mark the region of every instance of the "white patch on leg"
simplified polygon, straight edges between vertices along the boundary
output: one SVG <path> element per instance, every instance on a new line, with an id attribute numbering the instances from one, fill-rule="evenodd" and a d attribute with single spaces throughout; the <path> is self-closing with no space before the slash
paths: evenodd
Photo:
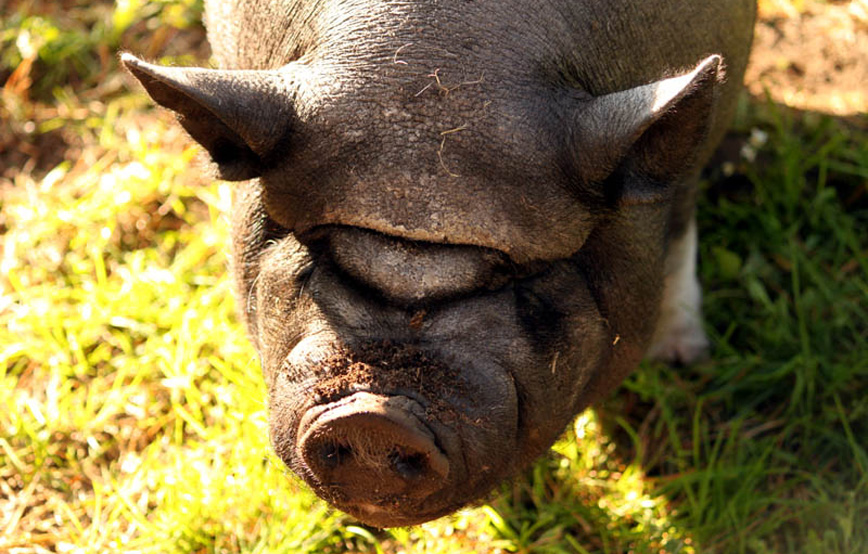
<path id="1" fill-rule="evenodd" d="M 681 239 L 673 243 L 667 259 L 667 274 L 665 278 L 661 312 L 651 346 L 647 353 L 647 358 L 673 363 L 692 363 L 707 355 L 709 343 L 702 326 L 701 302 L 702 296 L 701 288 L 696 275 L 696 262 L 698 245 L 696 224 L 693 220 Z"/>

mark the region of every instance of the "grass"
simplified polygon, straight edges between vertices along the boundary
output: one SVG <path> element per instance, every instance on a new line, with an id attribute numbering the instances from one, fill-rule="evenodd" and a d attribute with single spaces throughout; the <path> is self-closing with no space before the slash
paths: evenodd
<path id="1" fill-rule="evenodd" d="M 795 113 L 760 99 L 745 103 L 735 131 L 749 149 L 709 172 L 700 208 L 702 273 L 708 328 L 715 346 L 711 361 L 684 369 L 646 363 L 599 410 L 582 413 L 549 455 L 480 506 L 417 528 L 376 531 L 330 510 L 287 473 L 268 447 L 259 364 L 236 319 L 225 257 L 230 184 L 203 182 L 191 168 L 196 152 L 166 115 L 152 110 L 142 95 L 126 92 L 112 51 L 125 47 L 185 63 L 185 47 L 202 44 L 197 2 L 69 2 L 66 9 L 37 1 L 21 3 L 0 21 L 0 80 L 6 80 L 0 109 L 0 406 L 0 552 L 447 552 L 642 553 L 677 552 L 854 554 L 868 552 L 868 141 L 865 130 L 821 115 Z"/>

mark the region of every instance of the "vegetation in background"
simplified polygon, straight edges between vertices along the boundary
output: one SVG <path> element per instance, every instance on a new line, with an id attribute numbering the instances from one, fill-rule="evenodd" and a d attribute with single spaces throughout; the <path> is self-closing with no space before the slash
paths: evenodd
<path id="1" fill-rule="evenodd" d="M 785 553 L 868 553 L 868 135 L 865 128 L 814 113 L 797 113 L 759 98 L 745 102 L 737 123 L 735 152 L 709 170 L 700 206 L 701 251 L 706 317 L 714 345 L 712 360 L 683 369 L 648 363 L 598 410 L 582 413 L 549 455 L 482 505 L 417 528 L 380 531 L 364 527 L 312 497 L 269 450 L 259 364 L 236 319 L 225 257 L 231 185 L 204 181 L 193 169 L 197 152 L 165 113 L 154 110 L 117 68 L 116 50 L 125 49 L 179 63 L 207 63 L 200 20 L 201 1 L 14 1 L 0 17 L 0 405 L 0 552 L 304 552 Z"/>

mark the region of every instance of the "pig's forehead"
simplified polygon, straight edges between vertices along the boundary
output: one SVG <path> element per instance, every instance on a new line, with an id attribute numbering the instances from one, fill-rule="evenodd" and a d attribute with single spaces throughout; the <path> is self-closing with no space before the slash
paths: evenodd
<path id="1" fill-rule="evenodd" d="M 284 161 L 267 180 L 273 210 L 287 209 L 281 222 L 298 231 L 326 223 L 357 226 L 411 239 L 483 246 L 505 251 L 518 261 L 565 257 L 577 251 L 590 227 L 588 215 L 571 192 L 567 174 L 558 162 L 563 138 L 543 89 L 523 94 L 495 79 L 450 80 L 460 70 L 447 64 L 431 73 L 399 63 L 375 77 L 363 78 L 364 66 L 336 68 L 325 62 L 312 62 L 305 70 L 308 81 L 299 88 L 295 142 Z M 283 192 L 300 188 L 306 191 L 303 199 Z M 342 79 L 331 78 L 340 71 L 353 77 Z"/>
<path id="2" fill-rule="evenodd" d="M 300 132 L 309 131 L 313 143 L 328 141 L 324 148 L 350 147 L 350 151 L 376 152 L 393 163 L 400 162 L 405 167 L 420 164 L 440 166 L 448 174 L 463 174 L 462 166 L 492 165 L 502 168 L 511 163 L 516 166 L 512 170 L 539 171 L 539 166 L 550 165 L 559 144 L 563 128 L 555 91 L 547 89 L 538 82 L 500 77 L 489 67 L 484 69 L 466 64 L 443 63 L 433 68 L 422 63 L 337 65 L 326 59 L 308 64 L 296 98 Z M 425 161 L 408 156 L 428 156 Z"/>

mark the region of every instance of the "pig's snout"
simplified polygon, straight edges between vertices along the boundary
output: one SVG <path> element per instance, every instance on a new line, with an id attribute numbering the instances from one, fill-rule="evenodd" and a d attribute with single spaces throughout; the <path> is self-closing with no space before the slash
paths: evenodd
<path id="1" fill-rule="evenodd" d="M 277 380 L 279 401 L 272 403 L 272 438 L 277 453 L 322 498 L 369 525 L 388 527 L 413 525 L 444 515 L 487 492 L 513 464 L 512 453 L 518 433 L 518 403 L 513 381 L 502 369 L 486 364 L 474 365 L 466 371 L 442 361 L 435 353 L 407 344 L 378 341 L 338 349 L 323 337 L 311 337 L 299 344 L 287 361 L 287 371 L 302 371 L 319 376 L 299 386 L 287 381 Z"/>
<path id="2" fill-rule="evenodd" d="M 414 401 L 402 396 L 384 396 L 360 392 L 338 402 L 310 409 L 302 420 L 297 448 L 312 477 L 323 487 L 340 496 L 346 502 L 357 505 L 364 512 L 375 508 L 367 505 L 371 499 L 422 499 L 440 490 L 446 482 L 450 468 L 449 460 L 438 446 L 435 434 L 410 411 L 414 408 L 422 409 Z"/>

